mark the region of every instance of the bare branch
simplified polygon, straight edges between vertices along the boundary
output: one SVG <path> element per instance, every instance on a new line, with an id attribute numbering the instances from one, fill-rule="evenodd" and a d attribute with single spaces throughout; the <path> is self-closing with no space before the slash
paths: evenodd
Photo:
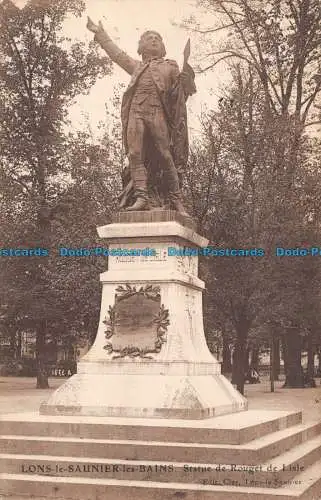
<path id="1" fill-rule="evenodd" d="M 311 95 L 309 100 L 308 101 L 302 116 L 302 122 L 305 123 L 309 110 L 312 105 L 313 104 L 316 97 L 321 90 L 321 77 L 314 91 Z"/>
<path id="2" fill-rule="evenodd" d="M 292 15 L 295 21 L 297 26 L 299 25 L 299 16 L 293 1 L 291 0 L 286 0 L 288 5 L 289 5 L 291 12 Z"/>
<path id="3" fill-rule="evenodd" d="M 229 23 L 231 24 L 228 24 L 214 28 L 211 28 L 203 30 L 196 28 L 188 28 L 189 30 L 190 31 L 202 34 L 206 34 L 218 32 L 222 30 L 227 29 L 234 26 L 234 23 Z M 244 21 L 242 20 L 238 21 L 235 22 L 237 23 L 241 23 Z"/>
<path id="4" fill-rule="evenodd" d="M 199 73 L 203 73 L 210 69 L 214 68 L 216 65 L 222 61 L 232 57 L 245 60 L 249 65 L 253 65 L 253 62 L 245 56 L 235 52 L 225 50 L 227 51 L 220 51 L 217 53 L 222 53 L 227 52 L 229 53 L 224 56 L 220 57 L 219 59 L 208 66 L 204 68 L 197 71 Z"/>
<path id="5" fill-rule="evenodd" d="M 283 102 L 285 96 L 284 81 L 284 77 L 282 65 L 280 57 L 279 46 L 274 37 L 272 37 L 273 41 L 273 45 L 275 50 L 276 59 L 278 74 L 279 84 L 280 82 L 281 98 Z"/>
<path id="6" fill-rule="evenodd" d="M 258 61 L 257 60 L 255 56 L 255 55 L 251 49 L 247 40 L 244 35 L 243 31 L 240 29 L 239 24 L 237 21 L 229 11 L 224 6 L 222 1 L 220 1 L 220 4 L 225 13 L 229 18 L 231 22 L 231 24 L 235 27 L 239 34 L 246 49 L 247 49 L 253 60 L 254 64 L 259 69 Z"/>
<path id="7" fill-rule="evenodd" d="M 321 124 L 321 120 L 317 120 L 315 121 L 309 122 L 304 125 L 304 128 L 315 125 Z"/>

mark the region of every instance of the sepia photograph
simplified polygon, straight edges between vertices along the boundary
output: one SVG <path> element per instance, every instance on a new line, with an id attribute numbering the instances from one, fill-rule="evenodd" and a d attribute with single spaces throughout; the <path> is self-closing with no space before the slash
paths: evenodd
<path id="1" fill-rule="evenodd" d="M 0 0 L 0 500 L 321 500 L 321 0 Z"/>

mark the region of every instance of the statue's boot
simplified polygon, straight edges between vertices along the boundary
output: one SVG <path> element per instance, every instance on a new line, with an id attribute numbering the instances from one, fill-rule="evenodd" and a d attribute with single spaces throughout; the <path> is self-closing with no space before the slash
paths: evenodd
<path id="1" fill-rule="evenodd" d="M 134 204 L 126 209 L 128 211 L 140 211 L 149 210 L 149 200 L 147 182 L 147 173 L 143 162 L 134 163 L 136 162 L 131 160 L 130 165 L 130 172 L 133 183 L 135 197 L 136 197 Z"/>
<path id="2" fill-rule="evenodd" d="M 136 191 L 136 195 L 137 197 L 135 203 L 131 206 L 126 209 L 128 211 L 142 211 L 149 210 L 150 208 L 149 203 L 147 190 L 143 189 L 137 189 Z"/>
<path id="3" fill-rule="evenodd" d="M 182 216 L 186 217 L 190 217 L 190 216 L 186 211 L 182 202 L 181 198 L 181 194 L 180 192 L 176 192 L 174 193 L 170 193 L 169 196 L 171 204 L 175 210 L 179 212 Z"/>

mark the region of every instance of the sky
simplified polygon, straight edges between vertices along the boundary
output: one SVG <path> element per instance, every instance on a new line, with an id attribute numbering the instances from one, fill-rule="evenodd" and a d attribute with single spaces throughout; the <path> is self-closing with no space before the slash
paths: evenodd
<path id="1" fill-rule="evenodd" d="M 133 57 L 138 58 L 137 45 L 141 34 L 148 29 L 156 30 L 162 35 L 167 51 L 166 57 L 176 60 L 181 68 L 183 57 L 183 52 L 187 39 L 191 38 L 191 54 L 189 62 L 192 66 L 201 63 L 208 65 L 202 59 L 206 50 L 204 46 L 204 40 L 196 32 L 189 32 L 178 25 L 185 19 L 193 15 L 202 29 L 215 25 L 217 20 L 208 10 L 202 12 L 196 5 L 197 0 L 86 0 L 86 10 L 81 18 L 71 18 L 66 21 L 64 28 L 66 35 L 72 39 L 88 42 L 93 39 L 93 34 L 86 29 L 87 15 L 96 23 L 101 20 L 106 30 L 110 36 L 119 46 Z M 98 123 L 106 119 L 106 111 L 105 106 L 114 95 L 114 87 L 121 83 L 127 86 L 129 79 L 129 75 L 113 63 L 113 73 L 98 81 L 87 96 L 80 96 L 70 110 L 71 128 L 78 129 L 87 128 L 89 123 L 94 135 L 99 134 Z M 189 132 L 191 141 L 200 134 L 199 116 L 203 110 L 216 108 L 218 100 L 224 89 L 228 88 L 230 79 L 229 72 L 223 62 L 211 71 L 196 75 L 197 93 L 187 101 Z M 13 0 L 18 7 L 23 7 L 27 0 Z M 217 50 L 221 41 L 217 34 L 214 40 Z M 227 34 L 222 30 L 219 37 L 223 37 Z M 319 127 L 315 127 L 315 132 L 319 134 Z M 103 49 L 99 49 L 102 55 L 105 55 Z M 311 126 L 309 132 L 313 131 Z"/>
<path id="2" fill-rule="evenodd" d="M 166 58 L 175 59 L 181 68 L 183 59 L 183 52 L 187 39 L 191 37 L 191 49 L 190 64 L 198 62 L 200 57 L 198 35 L 187 31 L 172 23 L 178 23 L 196 13 L 202 25 L 210 25 L 213 20 L 208 13 L 205 18 L 195 5 L 195 0 L 86 0 L 86 11 L 82 18 L 72 18 L 67 21 L 64 28 L 70 38 L 89 42 L 93 38 L 93 34 L 86 29 L 87 15 L 96 23 L 101 20 L 105 29 L 111 37 L 119 46 L 133 57 L 138 58 L 137 46 L 140 35 L 146 30 L 151 29 L 158 31 L 162 35 L 167 51 Z M 108 76 L 98 81 L 93 87 L 89 95 L 80 97 L 70 111 L 70 117 L 73 128 L 81 128 L 87 126 L 88 118 L 95 134 L 99 120 L 105 120 L 105 104 L 113 95 L 113 87 L 119 83 L 128 84 L 130 76 L 114 64 L 112 76 Z M 223 66 L 214 71 L 196 75 L 197 94 L 189 98 L 188 105 L 190 136 L 197 135 L 200 129 L 198 115 L 207 107 L 215 107 L 219 97 L 220 85 L 225 85 L 228 78 Z M 15 0 L 16 6 L 23 7 L 27 0 Z M 101 48 L 101 55 L 106 55 Z"/>

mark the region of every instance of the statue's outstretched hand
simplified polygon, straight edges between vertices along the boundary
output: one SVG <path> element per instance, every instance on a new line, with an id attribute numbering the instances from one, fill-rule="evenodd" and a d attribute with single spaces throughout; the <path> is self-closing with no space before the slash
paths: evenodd
<path id="1" fill-rule="evenodd" d="M 87 27 L 88 29 L 95 34 L 94 40 L 100 44 L 100 45 L 111 59 L 111 60 L 117 64 L 127 72 L 131 75 L 136 67 L 137 61 L 129 56 L 124 52 L 114 43 L 109 35 L 106 31 L 101 21 L 96 24 L 88 16 Z"/>
<path id="2" fill-rule="evenodd" d="M 89 16 L 87 18 L 87 29 L 88 29 L 94 33 L 96 34 L 97 33 L 100 31 L 103 31 L 103 26 L 101 22 L 99 20 L 99 24 L 97 25 L 93 22 Z"/>

